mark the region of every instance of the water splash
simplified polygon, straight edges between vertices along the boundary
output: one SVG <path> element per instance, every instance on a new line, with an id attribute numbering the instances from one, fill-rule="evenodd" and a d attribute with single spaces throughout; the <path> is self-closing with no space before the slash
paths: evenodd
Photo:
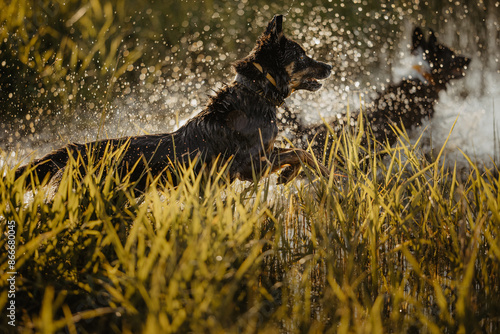
<path id="1" fill-rule="evenodd" d="M 448 144 L 449 160 L 465 162 L 458 149 L 462 150 L 485 166 L 491 166 L 491 157 L 498 161 L 500 144 L 498 137 L 500 78 L 498 27 L 498 6 L 484 14 L 484 24 L 474 23 L 477 16 L 483 15 L 480 9 L 452 4 L 441 14 L 429 12 L 415 4 L 389 7 L 385 4 L 371 5 L 357 0 L 357 6 L 349 6 L 343 1 L 325 4 L 293 3 L 286 5 L 288 34 L 303 44 L 311 56 L 332 63 L 335 72 L 318 93 L 299 93 L 291 97 L 287 103 L 308 123 L 318 123 L 322 118 L 335 117 L 348 109 L 356 110 L 398 75 L 394 70 L 408 55 L 410 32 L 416 24 L 428 27 L 432 26 L 443 43 L 452 45 L 474 60 L 464 80 L 453 82 L 448 91 L 441 94 L 434 118 L 412 133 L 416 137 L 425 127 L 427 139 L 424 143 L 424 150 L 436 149 L 442 145 L 455 119 L 460 115 Z M 254 44 L 248 35 L 256 35 L 269 16 L 278 9 L 273 5 L 251 6 L 255 13 L 255 21 L 244 21 L 245 28 L 240 27 L 229 7 L 220 12 L 214 11 L 211 17 L 213 25 L 191 26 L 192 22 L 186 19 L 181 28 L 190 32 L 175 45 L 168 46 L 169 52 L 161 56 L 164 68 L 145 64 L 129 66 L 128 71 L 140 71 L 139 83 L 126 83 L 116 87 L 118 97 L 107 104 L 102 138 L 171 131 L 183 121 L 200 111 L 213 91 L 232 80 L 234 74 L 229 70 L 231 61 L 248 52 Z M 5 153 L 0 163 L 14 164 L 32 154 L 38 157 L 71 141 L 82 142 L 96 139 L 102 112 L 100 100 L 75 109 L 74 115 L 65 116 L 41 106 L 27 114 L 25 118 L 1 125 L 0 142 Z M 237 18 L 245 19 L 243 8 L 239 5 L 232 9 L 237 10 Z M 184 69 L 176 60 L 180 57 L 193 66 Z M 227 30 L 221 30 L 217 21 L 229 23 Z M 37 120 L 47 116 L 47 122 L 38 122 L 44 126 L 37 125 Z"/>

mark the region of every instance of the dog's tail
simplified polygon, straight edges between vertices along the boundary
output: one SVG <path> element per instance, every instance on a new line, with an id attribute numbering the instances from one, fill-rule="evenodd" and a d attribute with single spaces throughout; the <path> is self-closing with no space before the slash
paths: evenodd
<path id="1" fill-rule="evenodd" d="M 31 170 L 31 171 L 25 180 L 25 185 L 29 190 L 32 184 L 36 183 L 40 183 L 46 179 L 50 179 L 54 175 L 60 170 L 64 169 L 69 159 L 68 151 L 72 148 L 67 146 L 50 153 L 43 157 L 18 168 L 15 172 L 15 180 L 19 179 Z"/>

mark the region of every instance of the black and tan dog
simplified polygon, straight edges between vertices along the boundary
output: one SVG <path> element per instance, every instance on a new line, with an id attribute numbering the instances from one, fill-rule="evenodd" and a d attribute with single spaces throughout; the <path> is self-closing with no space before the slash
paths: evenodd
<path id="1" fill-rule="evenodd" d="M 157 177 L 175 169 L 180 164 L 186 165 L 197 159 L 197 173 L 205 166 L 224 159 L 231 159 L 228 176 L 232 179 L 251 180 L 268 172 L 273 173 L 287 165 L 287 171 L 283 177 L 282 182 L 290 181 L 297 174 L 302 164 L 314 167 L 318 166 L 323 176 L 329 176 L 329 171 L 323 166 L 317 164 L 311 154 L 301 149 L 284 149 L 273 146 L 278 133 L 276 110 L 293 91 L 302 89 L 316 91 L 322 86 L 317 80 L 327 78 L 331 71 L 331 66 L 309 58 L 301 46 L 284 35 L 282 28 L 283 15 L 276 15 L 269 23 L 265 32 L 261 35 L 252 51 L 248 56 L 234 64 L 237 75 L 233 83 L 219 90 L 209 101 L 206 108 L 173 133 L 139 136 L 105 140 L 84 144 L 70 144 L 33 162 L 33 171 L 40 180 L 55 174 L 67 165 L 70 154 L 76 158 L 79 154 L 85 163 L 89 155 L 98 160 L 104 155 L 104 151 L 126 145 L 120 164 L 120 174 L 130 173 L 132 181 L 136 182 L 136 190 L 143 191 L 148 183 L 147 176 Z M 19 168 L 16 172 L 16 178 L 21 176 L 30 165 Z"/>
<path id="2" fill-rule="evenodd" d="M 419 27 L 413 30 L 412 41 L 412 62 L 409 74 L 398 83 L 390 85 L 387 89 L 380 93 L 376 99 L 368 105 L 363 112 L 365 117 L 365 127 L 371 131 L 375 139 L 380 143 L 387 143 L 392 146 L 396 141 L 398 136 L 393 128 L 402 126 L 407 129 L 420 125 L 426 117 L 432 118 L 434 114 L 434 108 L 439 98 L 439 92 L 445 89 L 450 80 L 463 78 L 470 62 L 469 58 L 458 55 L 448 47 L 438 43 L 434 33 L 430 31 L 427 40 Z M 283 122 L 288 123 L 296 134 L 292 141 L 297 147 L 306 147 L 311 144 L 313 151 L 319 156 L 324 153 L 326 138 L 332 133 L 325 124 L 306 126 L 299 121 L 297 115 L 285 110 Z M 331 129 L 340 133 L 342 129 L 338 118 L 328 124 Z M 350 120 L 343 118 L 343 124 L 354 124 L 359 116 L 353 113 Z M 361 144 L 366 146 L 366 135 Z"/>

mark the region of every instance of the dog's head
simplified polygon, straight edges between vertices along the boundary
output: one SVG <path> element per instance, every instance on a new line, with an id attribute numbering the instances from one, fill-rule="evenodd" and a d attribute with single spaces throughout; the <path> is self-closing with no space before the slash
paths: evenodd
<path id="1" fill-rule="evenodd" d="M 417 27 L 413 32 L 412 41 L 412 53 L 415 54 L 421 52 L 424 60 L 428 62 L 432 79 L 435 85 L 443 89 L 446 89 L 446 85 L 450 80 L 457 79 L 464 77 L 468 66 L 471 60 L 472 59 L 457 55 L 452 49 L 438 43 L 433 31 L 431 29 L 428 34 L 430 36 L 426 39 L 421 29 Z"/>
<path id="2" fill-rule="evenodd" d="M 235 63 L 235 68 L 238 73 L 242 74 L 251 79 L 260 78 L 268 86 L 274 86 L 281 93 L 283 97 L 287 97 L 295 90 L 304 89 L 302 90 L 317 91 L 322 85 L 317 81 L 326 78 L 330 75 L 332 67 L 330 65 L 320 62 L 308 57 L 304 49 L 296 42 L 290 39 L 285 36 L 282 27 L 283 19 L 283 15 L 276 15 L 268 24 L 267 28 L 257 41 L 256 45 L 250 54 L 242 60 Z"/>

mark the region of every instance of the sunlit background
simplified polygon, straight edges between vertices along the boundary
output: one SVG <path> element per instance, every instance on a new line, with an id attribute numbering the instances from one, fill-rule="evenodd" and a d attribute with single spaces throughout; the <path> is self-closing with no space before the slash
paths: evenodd
<path id="1" fill-rule="evenodd" d="M 321 116 L 328 118 L 369 102 L 375 92 L 400 76 L 405 57 L 409 56 L 410 33 L 415 26 L 434 30 L 440 42 L 473 59 L 466 78 L 452 83 L 447 92 L 442 92 L 434 118 L 415 131 L 414 139 L 426 128 L 422 148 L 426 150 L 442 146 L 455 120 L 456 125 L 447 146 L 450 160 L 465 163 L 458 148 L 488 167 L 500 159 L 500 140 L 498 136 L 500 113 L 500 34 L 499 29 L 500 1 L 318 1 L 145 1 L 77 0 L 51 1 L 40 0 L 15 2 L 1 0 L 0 22 L 0 145 L 3 163 L 13 164 L 40 156 L 71 141 L 82 142 L 100 138 L 171 131 L 179 122 L 202 110 L 209 94 L 234 78 L 231 63 L 247 54 L 270 18 L 277 13 L 286 14 L 284 28 L 287 35 L 301 43 L 312 57 L 333 64 L 334 72 L 320 92 L 296 94 L 286 103 L 308 122 L 318 122 Z"/>
<path id="2" fill-rule="evenodd" d="M 99 171 L 79 178 L 75 161 L 64 175 L 58 189 L 37 188 L 28 194 L 11 168 L 5 168 L 0 184 L 0 225 L 16 221 L 16 317 L 19 332 L 193 333 L 303 332 L 486 333 L 499 333 L 500 229 L 498 174 L 474 170 L 464 174 L 467 182 L 455 182 L 459 175 L 403 145 L 388 154 L 392 163 L 384 166 L 373 156 L 357 165 L 358 150 L 349 136 L 337 146 L 346 153 L 349 178 L 296 182 L 278 187 L 268 180 L 253 184 L 207 182 L 207 186 L 185 172 L 180 187 L 152 189 L 138 199 L 131 198 L 131 180 Z M 319 92 L 295 94 L 286 102 L 307 124 L 361 107 L 391 82 L 397 81 L 408 69 L 410 35 L 415 26 L 434 30 L 440 42 L 473 59 L 465 79 L 454 81 L 441 95 L 434 117 L 412 132 L 413 142 L 426 129 L 420 145 L 425 153 L 441 147 L 456 119 L 457 123 L 447 146 L 447 163 L 467 166 L 460 150 L 487 168 L 500 161 L 500 63 L 500 1 L 284 1 L 230 1 L 0 0 L 0 167 L 29 161 L 71 141 L 82 142 L 101 138 L 170 131 L 203 108 L 209 96 L 235 77 L 230 64 L 248 53 L 271 17 L 277 13 L 285 14 L 285 34 L 301 43 L 311 56 L 333 65 L 334 72 Z M 7 312 L 9 258 L 6 251 L 0 253 L 0 309 Z M 110 155 L 96 165 L 101 171 L 116 170 L 115 161 Z M 7 250 L 7 237 L 0 239 L 0 249 Z M 2 316 L 0 332 L 7 327 L 7 316 Z"/>

